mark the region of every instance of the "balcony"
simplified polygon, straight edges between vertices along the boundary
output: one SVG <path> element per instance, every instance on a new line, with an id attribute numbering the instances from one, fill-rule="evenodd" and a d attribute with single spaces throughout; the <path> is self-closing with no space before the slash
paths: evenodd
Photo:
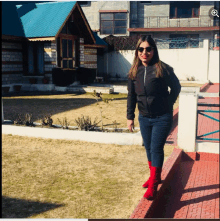
<path id="1" fill-rule="evenodd" d="M 214 27 L 219 28 L 219 19 L 215 17 L 216 18 L 212 19 L 208 16 L 206 15 L 200 15 L 197 19 L 196 17 L 190 18 L 172 18 L 171 20 L 169 16 L 149 16 L 139 20 L 140 21 L 138 27 L 136 28 L 149 28 L 147 29 L 156 28 L 194 28 L 203 27 L 201 28 L 208 27 L 206 28 Z"/>

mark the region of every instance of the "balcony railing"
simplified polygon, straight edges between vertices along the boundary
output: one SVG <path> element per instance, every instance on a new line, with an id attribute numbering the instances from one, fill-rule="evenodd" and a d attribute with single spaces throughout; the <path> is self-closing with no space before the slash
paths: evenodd
<path id="1" fill-rule="evenodd" d="M 169 16 L 152 16 L 144 17 L 144 20 L 143 18 L 142 23 L 139 23 L 139 27 L 142 28 L 159 28 L 178 27 L 212 27 L 219 26 L 219 18 L 215 17 L 212 20 L 209 16 L 205 15 L 201 15 L 197 18 L 172 18 L 171 20 Z"/>

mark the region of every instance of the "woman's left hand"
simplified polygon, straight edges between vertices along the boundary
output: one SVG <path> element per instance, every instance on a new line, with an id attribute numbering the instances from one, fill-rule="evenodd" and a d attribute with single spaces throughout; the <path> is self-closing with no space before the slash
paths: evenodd
<path id="1" fill-rule="evenodd" d="M 134 126 L 134 120 L 127 120 L 127 126 L 130 131 L 133 132 Z"/>

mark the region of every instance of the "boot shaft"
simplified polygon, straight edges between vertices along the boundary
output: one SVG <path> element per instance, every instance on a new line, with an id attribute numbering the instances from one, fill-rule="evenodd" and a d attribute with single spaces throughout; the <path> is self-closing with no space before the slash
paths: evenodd
<path id="1" fill-rule="evenodd" d="M 151 178 L 153 182 L 159 182 L 161 180 L 161 176 L 162 168 L 160 167 L 155 167 L 151 166 Z"/>

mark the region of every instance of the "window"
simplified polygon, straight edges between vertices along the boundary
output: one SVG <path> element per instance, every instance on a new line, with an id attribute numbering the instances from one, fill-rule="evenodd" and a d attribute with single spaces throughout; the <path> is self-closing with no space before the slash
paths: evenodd
<path id="1" fill-rule="evenodd" d="M 169 48 L 172 49 L 176 49 L 193 48 L 199 48 L 199 34 L 189 34 L 191 35 L 183 34 L 172 34 L 170 35 L 170 39 Z"/>
<path id="2" fill-rule="evenodd" d="M 61 41 L 61 46 L 62 44 L 61 49 L 62 47 L 61 56 L 62 58 L 61 63 L 61 67 L 65 69 L 73 69 L 71 68 L 75 67 L 75 61 L 74 50 L 75 48 L 74 41 L 75 43 L 74 39 L 70 39 L 62 38 Z"/>
<path id="3" fill-rule="evenodd" d="M 78 1 L 78 3 L 81 7 L 88 6 L 86 7 L 91 6 L 91 1 Z"/>
<path id="4" fill-rule="evenodd" d="M 28 73 L 34 75 L 40 75 L 44 73 L 44 43 L 42 42 L 29 42 L 28 47 Z"/>
<path id="5" fill-rule="evenodd" d="M 127 24 L 127 13 L 120 13 L 116 12 L 118 13 L 100 13 L 100 30 L 101 34 L 126 34 Z"/>
<path id="6" fill-rule="evenodd" d="M 171 2 L 170 5 L 170 18 L 186 18 L 199 17 L 200 2 L 186 2 L 180 1 L 182 2 Z"/>
<path id="7" fill-rule="evenodd" d="M 58 54 L 60 55 L 58 59 L 58 66 L 63 68 L 66 69 L 72 69 L 77 66 L 79 66 L 79 43 L 77 38 L 76 35 L 79 35 L 78 28 L 75 21 L 74 22 L 74 18 L 73 14 L 72 14 L 67 22 L 66 22 L 61 31 L 59 40 L 58 41 Z"/>

